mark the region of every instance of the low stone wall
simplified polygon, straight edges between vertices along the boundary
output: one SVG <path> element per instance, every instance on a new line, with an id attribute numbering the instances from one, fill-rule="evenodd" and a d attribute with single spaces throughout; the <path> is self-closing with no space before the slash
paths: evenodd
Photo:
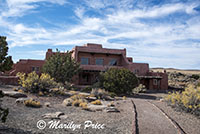
<path id="1" fill-rule="evenodd" d="M 18 85 L 18 77 L 14 76 L 0 76 L 0 84 L 5 85 Z"/>

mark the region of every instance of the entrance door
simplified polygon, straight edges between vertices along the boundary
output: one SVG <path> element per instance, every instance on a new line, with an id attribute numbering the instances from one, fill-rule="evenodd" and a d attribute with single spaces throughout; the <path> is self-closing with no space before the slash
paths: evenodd
<path id="1" fill-rule="evenodd" d="M 80 83 L 78 84 L 83 85 L 90 85 L 91 84 L 91 80 L 90 75 L 89 73 L 82 73 L 79 75 L 80 79 Z"/>

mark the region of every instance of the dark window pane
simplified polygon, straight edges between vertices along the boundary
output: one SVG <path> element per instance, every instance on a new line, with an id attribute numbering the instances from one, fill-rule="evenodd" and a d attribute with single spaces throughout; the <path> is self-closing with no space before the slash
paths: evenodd
<path id="1" fill-rule="evenodd" d="M 109 63 L 109 65 L 114 66 L 118 65 L 117 64 L 117 60 L 115 59 L 111 59 Z"/>
<path id="2" fill-rule="evenodd" d="M 32 67 L 32 71 L 35 71 L 35 67 Z"/>
<path id="3" fill-rule="evenodd" d="M 36 71 L 39 71 L 39 67 L 36 67 Z"/>
<path id="4" fill-rule="evenodd" d="M 90 64 L 89 63 L 89 58 L 81 58 L 81 64 L 86 65 Z"/>
<path id="5" fill-rule="evenodd" d="M 96 65 L 103 65 L 103 59 L 99 58 L 100 59 L 96 59 Z"/>

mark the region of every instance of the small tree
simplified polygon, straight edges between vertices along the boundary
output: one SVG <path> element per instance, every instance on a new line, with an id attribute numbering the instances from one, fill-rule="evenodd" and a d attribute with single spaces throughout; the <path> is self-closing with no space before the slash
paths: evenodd
<path id="1" fill-rule="evenodd" d="M 67 51 L 65 54 L 61 53 L 57 50 L 56 54 L 49 57 L 46 61 L 43 67 L 43 72 L 50 74 L 51 77 L 55 78 L 56 81 L 65 84 L 66 80 L 68 82 L 71 82 L 73 76 L 77 74 L 79 72 L 80 68 L 78 63 L 71 57 L 71 53 Z"/>
<path id="2" fill-rule="evenodd" d="M 0 121 L 4 123 L 6 120 L 7 116 L 9 112 L 8 108 L 6 109 L 2 108 L 1 105 L 1 101 L 3 100 L 0 100 Z M 0 89 L 0 97 L 1 99 L 4 95 L 2 91 Z"/>
<path id="3" fill-rule="evenodd" d="M 100 85 L 107 90 L 107 91 L 112 92 L 119 94 L 124 93 L 131 93 L 134 88 L 138 85 L 138 80 L 134 73 L 133 73 L 127 69 L 123 69 L 109 68 L 105 73 L 101 73 L 100 78 Z"/>
<path id="4" fill-rule="evenodd" d="M 7 56 L 8 54 L 8 45 L 6 39 L 6 37 L 0 36 L 0 72 L 2 72 L 7 71 L 11 69 L 13 64 L 12 58 L 11 56 Z"/>

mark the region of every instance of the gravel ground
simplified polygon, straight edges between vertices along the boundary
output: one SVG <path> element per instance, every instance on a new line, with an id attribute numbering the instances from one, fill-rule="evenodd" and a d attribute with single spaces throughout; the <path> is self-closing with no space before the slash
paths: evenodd
<path id="1" fill-rule="evenodd" d="M 136 109 L 138 114 L 138 118 L 139 133 L 142 134 L 177 134 L 178 131 L 177 130 L 170 122 L 158 109 L 154 107 L 145 100 L 147 99 L 133 99 L 134 102 L 136 106 Z"/>
<path id="2" fill-rule="evenodd" d="M 166 96 L 168 94 L 164 93 L 150 93 L 145 95 L 152 96 L 151 98 L 159 98 L 157 99 L 149 99 L 149 101 L 150 101 L 160 108 L 168 115 L 179 124 L 184 131 L 188 134 L 196 134 L 200 133 L 200 118 L 197 117 L 191 114 L 183 112 L 177 111 L 173 108 L 170 105 L 169 107 L 165 101 L 160 101 L 160 98 L 162 98 Z"/>
<path id="3" fill-rule="evenodd" d="M 167 114 L 179 124 L 184 131 L 188 134 L 195 134 L 200 133 L 200 119 L 199 119 L 193 115 L 191 115 L 191 114 L 178 111 L 176 111 L 172 108 L 169 106 L 168 106 L 166 102 L 154 101 L 150 101 L 159 107 L 163 110 L 164 110 L 166 114 Z"/>
<path id="4" fill-rule="evenodd" d="M 120 110 L 120 113 L 106 113 L 101 111 L 95 112 L 91 112 L 83 110 L 77 107 L 65 107 L 61 105 L 61 104 L 65 97 L 37 97 L 30 95 L 28 96 L 35 98 L 43 104 L 46 102 L 50 102 L 52 106 L 48 108 L 44 106 L 41 108 L 33 108 L 27 107 L 22 104 L 15 104 L 15 98 L 7 97 L 2 98 L 3 102 L 3 108 L 9 108 L 9 114 L 6 123 L 0 123 L 0 134 L 12 134 L 16 133 L 25 134 L 47 134 L 45 133 L 52 134 L 71 133 L 73 134 L 77 133 L 90 134 L 96 133 L 97 134 L 125 134 L 123 133 L 130 134 L 133 132 L 133 107 L 129 98 L 125 101 L 121 100 L 116 102 L 118 103 L 116 107 Z M 48 122 L 52 120 L 48 119 L 43 119 L 41 115 L 48 113 L 59 112 L 64 112 L 67 118 L 61 118 L 61 120 L 54 120 L 56 121 L 60 121 L 60 123 L 67 124 L 73 122 L 73 124 L 81 124 L 81 127 L 74 130 L 70 129 L 54 129 L 48 128 L 49 126 Z M 92 121 L 93 124 L 99 123 L 100 124 L 105 124 L 103 129 L 96 129 L 92 128 L 84 129 L 85 121 Z M 41 130 L 36 127 L 37 121 L 42 120 L 48 123 L 45 129 Z M 0 88 L 2 90 L 9 90 L 4 88 Z M 13 89 L 8 89 L 11 90 Z"/>
<path id="5" fill-rule="evenodd" d="M 91 112 L 83 110 L 77 107 L 65 107 L 61 105 L 61 104 L 65 97 L 37 97 L 29 94 L 29 96 L 38 100 L 43 104 L 46 102 L 50 102 L 52 107 L 33 108 L 27 107 L 22 104 L 15 104 L 15 98 L 7 97 L 2 98 L 4 108 L 9 108 L 10 112 L 7 119 L 6 123 L 0 123 L 0 134 L 47 134 L 58 134 L 67 133 L 76 134 L 74 133 L 91 134 L 95 133 L 98 134 L 133 134 L 133 124 L 134 118 L 133 105 L 130 100 L 133 100 L 137 108 L 139 131 L 140 134 L 147 134 L 155 133 L 153 134 L 166 133 L 171 133 L 169 134 L 177 133 L 177 131 L 171 123 L 163 115 L 159 110 L 154 107 L 146 101 L 153 103 L 160 108 L 179 124 L 187 134 L 196 134 L 200 132 L 200 119 L 190 114 L 176 111 L 169 106 L 164 102 L 159 101 L 159 99 L 165 96 L 165 93 L 159 93 L 151 92 L 149 93 L 141 94 L 133 98 L 129 98 L 125 101 L 121 100 L 116 102 L 117 103 L 116 107 L 120 110 L 120 113 L 107 113 L 99 111 L 97 112 Z M 60 121 L 60 123 L 67 124 L 73 122 L 73 124 L 81 124 L 81 127 L 73 131 L 72 129 L 54 129 L 48 128 L 49 126 L 48 122 L 52 120 L 48 119 L 43 119 L 41 115 L 48 113 L 52 113 L 55 112 L 61 112 L 65 113 L 65 118 L 61 115 L 61 120 L 53 120 L 56 121 Z M 105 124 L 103 129 L 96 129 L 92 128 L 84 129 L 85 121 L 92 121 L 93 124 Z M 38 129 L 36 125 L 39 120 L 44 120 L 47 124 L 46 128 L 42 130 Z M 12 90 L 12 88 L 1 88 L 0 86 L 0 90 Z"/>

